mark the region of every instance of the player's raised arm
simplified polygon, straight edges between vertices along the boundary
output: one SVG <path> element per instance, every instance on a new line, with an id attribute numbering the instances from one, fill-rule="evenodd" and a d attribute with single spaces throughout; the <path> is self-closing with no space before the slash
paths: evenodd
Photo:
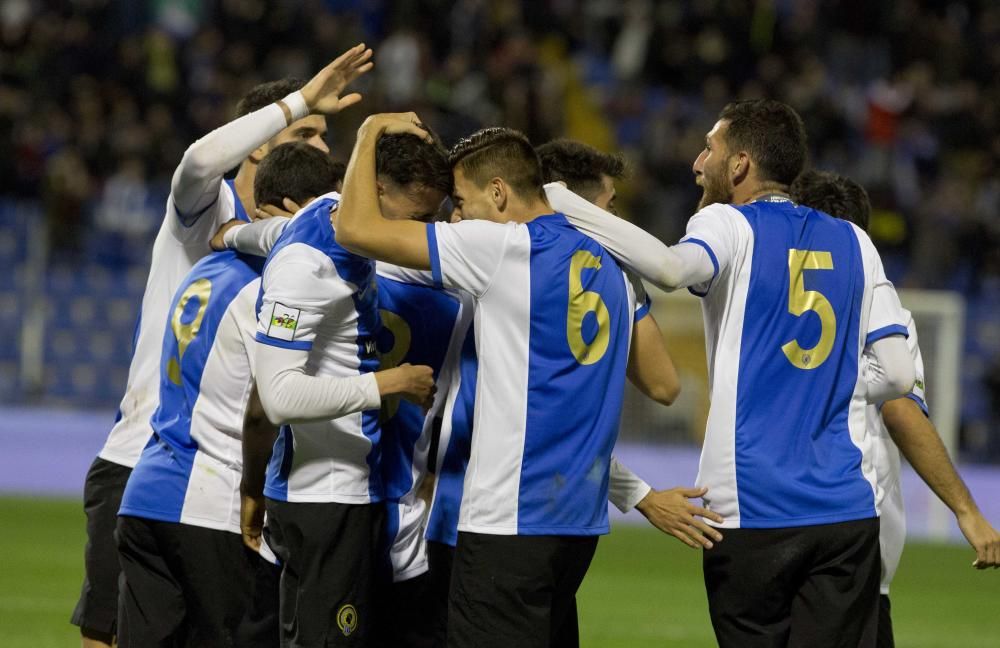
<path id="1" fill-rule="evenodd" d="M 378 196 L 379 192 L 376 164 L 376 148 L 379 138 L 385 134 L 412 134 L 431 143 L 434 139 L 421 127 L 418 117 L 413 113 L 371 115 L 361 126 L 346 172 L 340 206 L 337 212 L 335 231 L 337 243 L 357 254 L 411 268 L 426 270 L 431 269 L 427 237 L 427 224 L 410 220 L 388 220 L 381 212 Z"/>
<path id="2" fill-rule="evenodd" d="M 219 186 L 225 173 L 240 164 L 286 127 L 312 113 L 330 115 L 361 100 L 361 95 L 355 93 L 339 96 L 348 84 L 371 68 L 371 50 L 359 43 L 326 66 L 299 90 L 291 93 L 283 99 L 245 115 L 209 133 L 192 144 L 186 151 L 172 179 L 171 194 L 177 215 L 185 226 L 191 226 L 218 198 Z"/>
<path id="3" fill-rule="evenodd" d="M 622 263 L 644 279 L 663 290 L 671 291 L 711 280 L 716 272 L 716 267 L 707 251 L 698 246 L 682 245 L 668 246 L 644 230 L 605 211 L 557 183 L 551 183 L 546 186 L 546 195 L 553 208 L 565 214 L 571 224 L 598 242 L 615 256 Z"/>

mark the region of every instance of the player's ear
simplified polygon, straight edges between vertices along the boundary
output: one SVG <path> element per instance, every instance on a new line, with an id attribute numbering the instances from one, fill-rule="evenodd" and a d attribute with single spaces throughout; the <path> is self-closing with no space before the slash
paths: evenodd
<path id="1" fill-rule="evenodd" d="M 249 158 L 253 164 L 259 164 L 269 152 L 270 148 L 268 143 L 265 143 L 250 153 Z"/>
<path id="2" fill-rule="evenodd" d="M 504 181 L 500 177 L 495 177 L 490 182 L 488 186 L 489 198 L 500 212 L 505 210 L 508 198 L 509 189 Z"/>
<path id="3" fill-rule="evenodd" d="M 385 186 L 382 181 L 377 181 L 376 184 L 377 190 L 377 194 L 380 198 L 381 197 L 385 194 Z"/>
<path id="4" fill-rule="evenodd" d="M 750 169 L 750 158 L 747 152 L 741 151 L 731 156 L 729 163 L 729 167 L 730 177 L 734 186 L 746 179 Z"/>

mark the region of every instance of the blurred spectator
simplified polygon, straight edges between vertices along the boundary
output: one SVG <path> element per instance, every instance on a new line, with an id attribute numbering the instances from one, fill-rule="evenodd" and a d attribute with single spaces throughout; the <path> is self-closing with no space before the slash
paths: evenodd
<path id="1" fill-rule="evenodd" d="M 961 289 L 974 305 L 995 298 L 1000 262 L 1000 4 L 992 2 L 821 0 L 734 2 L 728 0 L 420 0 L 3 0 L 0 4 L 0 148 L 0 197 L 42 199 L 55 249 L 79 253 L 83 239 L 128 238 L 133 249 L 148 250 L 171 174 L 188 143 L 227 120 L 233 103 L 251 85 L 280 76 L 306 77 L 338 52 L 363 39 L 376 49 L 376 72 L 360 84 L 366 103 L 333 119 L 330 136 L 333 153 L 345 158 L 358 124 L 369 111 L 416 110 L 449 144 L 482 125 L 502 124 L 521 129 L 536 143 L 563 135 L 627 153 L 632 179 L 621 187 L 620 212 L 667 240 L 677 238 L 698 197 L 689 168 L 720 108 L 731 99 L 769 96 L 789 102 L 804 115 L 815 165 L 848 174 L 867 186 L 873 201 L 872 233 L 884 251 L 891 278 L 903 287 Z"/>

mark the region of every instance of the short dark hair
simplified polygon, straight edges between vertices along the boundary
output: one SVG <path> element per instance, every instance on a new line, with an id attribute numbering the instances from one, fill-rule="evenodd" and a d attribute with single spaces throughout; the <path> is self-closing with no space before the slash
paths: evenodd
<path id="1" fill-rule="evenodd" d="M 846 176 L 830 172 L 807 169 L 791 184 L 790 195 L 795 202 L 824 212 L 832 216 L 852 222 L 867 232 L 871 209 L 870 201 L 866 190 L 858 183 Z"/>
<path id="2" fill-rule="evenodd" d="M 273 204 L 281 207 L 283 198 L 288 198 L 301 205 L 306 200 L 335 190 L 338 182 L 342 181 L 344 173 L 344 166 L 336 162 L 326 153 L 303 142 L 289 142 L 275 147 L 258 165 L 254 181 L 254 199 L 257 205 Z"/>
<path id="3" fill-rule="evenodd" d="M 305 80 L 294 78 L 287 78 L 279 80 L 262 83 L 252 87 L 236 105 L 236 116 L 241 117 L 273 103 L 302 88 L 305 84 Z"/>
<path id="4" fill-rule="evenodd" d="M 544 196 L 541 160 L 525 135 L 517 130 L 501 127 L 493 127 L 480 130 L 461 140 L 449 152 L 449 161 L 453 169 L 461 169 L 476 185 L 482 187 L 492 178 L 501 177 L 519 196 Z"/>
<path id="5" fill-rule="evenodd" d="M 453 191 L 453 178 L 446 151 L 436 138 L 433 144 L 411 134 L 382 134 L 376 145 L 376 174 L 381 178 L 386 178 L 400 186 L 416 185 L 439 190 L 449 196 Z"/>
<path id="6" fill-rule="evenodd" d="M 788 104 L 766 98 L 729 103 L 720 113 L 719 120 L 729 122 L 724 138 L 729 152 L 747 151 L 759 170 L 761 180 L 777 182 L 783 185 L 790 185 L 805 167 L 807 158 L 807 140 L 804 125 L 799 115 Z"/>
<path id="7" fill-rule="evenodd" d="M 622 179 L 626 174 L 626 165 L 622 155 L 606 153 L 584 143 L 568 139 L 557 139 L 539 146 L 536 150 L 542 164 L 544 182 L 564 181 L 570 190 L 592 201 L 602 190 L 602 176 L 608 176 L 613 179 Z"/>

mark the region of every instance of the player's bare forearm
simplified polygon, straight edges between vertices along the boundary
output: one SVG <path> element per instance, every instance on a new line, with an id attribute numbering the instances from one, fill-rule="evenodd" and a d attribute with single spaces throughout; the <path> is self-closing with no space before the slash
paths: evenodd
<path id="1" fill-rule="evenodd" d="M 337 211 L 335 229 L 337 242 L 348 250 L 364 256 L 411 268 L 426 270 L 431 269 L 425 224 L 413 221 L 397 221 L 384 218 L 379 207 L 375 154 L 378 139 L 384 133 L 394 131 L 392 116 L 374 115 L 366 120 L 360 129 L 346 172 L 340 206 Z"/>
<path id="2" fill-rule="evenodd" d="M 635 324 L 627 367 L 627 375 L 630 381 L 646 396 L 666 406 L 671 405 L 680 393 L 680 383 L 678 375 L 667 349 L 658 325 L 652 315 L 648 315 Z"/>
<path id="3" fill-rule="evenodd" d="M 977 510 L 974 500 L 955 468 L 934 426 L 916 402 L 907 397 L 885 402 L 882 409 L 882 416 L 890 435 L 904 456 L 928 487 L 957 515 Z"/>
<path id="4" fill-rule="evenodd" d="M 260 497 L 263 493 L 266 469 L 279 428 L 269 423 L 260 400 L 256 385 L 254 385 L 244 421 L 242 445 L 243 453 L 243 471 L 241 483 L 241 494 L 253 497 Z"/>

